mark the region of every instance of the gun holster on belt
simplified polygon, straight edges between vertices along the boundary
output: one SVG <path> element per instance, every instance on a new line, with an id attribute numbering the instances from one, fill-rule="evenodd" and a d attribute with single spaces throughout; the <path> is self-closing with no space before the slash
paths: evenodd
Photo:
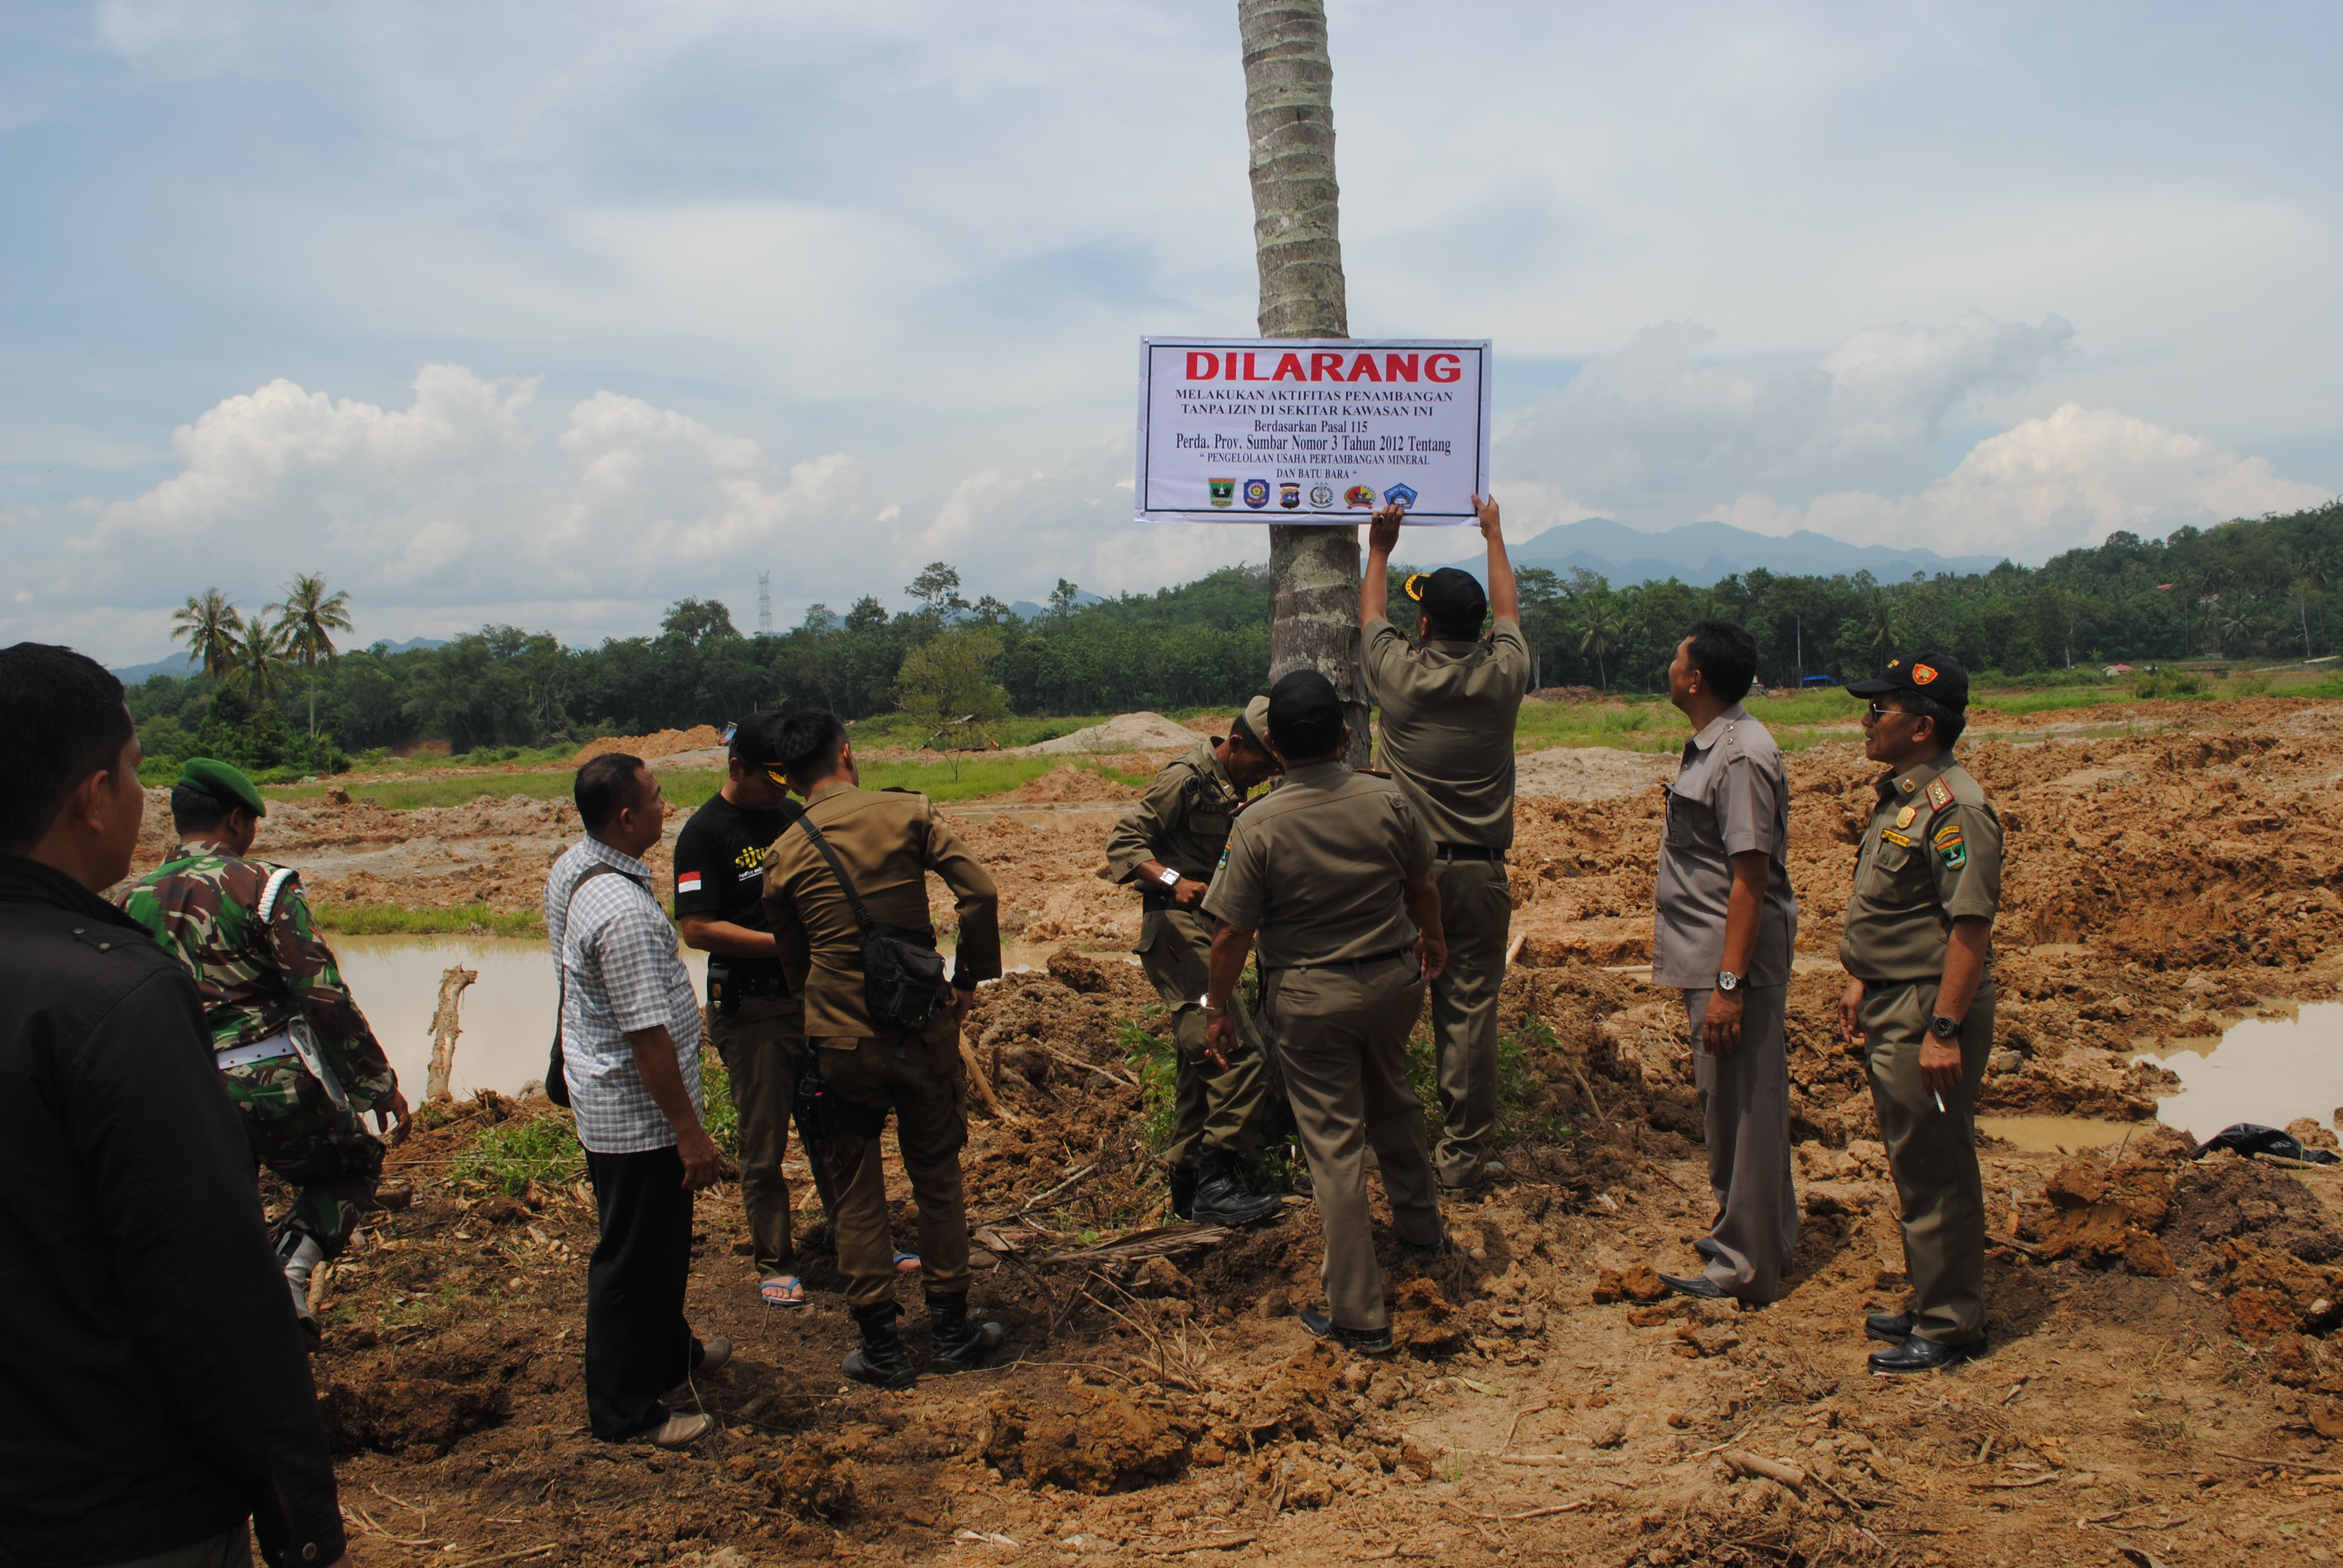
<path id="1" fill-rule="evenodd" d="M 796 1091 L 795 1108 L 803 1137 L 825 1144 L 842 1134 L 867 1141 L 879 1138 L 885 1125 L 887 1111 L 849 1101 L 833 1090 L 821 1076 L 818 1061 L 810 1063 Z M 809 1048 L 816 1055 L 820 1048 Z"/>

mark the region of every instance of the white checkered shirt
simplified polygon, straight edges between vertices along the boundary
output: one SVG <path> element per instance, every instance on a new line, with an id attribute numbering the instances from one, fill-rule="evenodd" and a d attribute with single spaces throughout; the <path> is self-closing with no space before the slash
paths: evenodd
<path id="1" fill-rule="evenodd" d="M 665 1024 L 675 1041 L 679 1066 L 695 1110 L 705 1115 L 699 1076 L 701 1016 L 694 986 L 679 953 L 679 936 L 647 886 L 649 867 L 590 837 L 560 856 L 550 873 L 545 895 L 545 918 L 550 943 L 564 970 L 566 994 L 561 1023 L 566 1070 L 578 1136 L 587 1150 L 602 1153 L 637 1152 L 672 1146 L 678 1134 L 641 1079 L 626 1031 Z M 571 896 L 586 869 L 598 860 L 625 874 L 598 876 Z"/>

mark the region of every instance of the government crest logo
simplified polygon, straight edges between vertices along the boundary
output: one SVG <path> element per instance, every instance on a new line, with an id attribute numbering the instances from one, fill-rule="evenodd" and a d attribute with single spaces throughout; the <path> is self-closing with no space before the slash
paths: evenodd
<path id="1" fill-rule="evenodd" d="M 1212 477 L 1208 480 L 1212 505 L 1217 508 L 1227 508 L 1232 505 L 1237 481 L 1232 477 Z"/>
<path id="2" fill-rule="evenodd" d="M 1270 486 L 1266 479 L 1255 477 L 1245 480 L 1243 487 L 1243 499 L 1248 508 L 1257 509 L 1267 506 L 1270 499 Z"/>
<path id="3" fill-rule="evenodd" d="M 1310 497 L 1312 508 L 1322 511 L 1331 508 L 1334 500 L 1334 493 L 1330 487 L 1322 484 L 1312 487 Z"/>
<path id="4" fill-rule="evenodd" d="M 1363 483 L 1352 487 L 1344 492 L 1343 501 L 1348 508 L 1372 509 L 1375 504 L 1375 490 Z"/>
<path id="5" fill-rule="evenodd" d="M 1404 483 L 1388 487 L 1384 493 L 1385 502 L 1400 507 L 1403 510 L 1411 509 L 1418 498 L 1418 493 Z"/>
<path id="6" fill-rule="evenodd" d="M 1279 503 L 1282 509 L 1298 509 L 1302 503 L 1301 488 L 1298 482 L 1281 483 Z"/>

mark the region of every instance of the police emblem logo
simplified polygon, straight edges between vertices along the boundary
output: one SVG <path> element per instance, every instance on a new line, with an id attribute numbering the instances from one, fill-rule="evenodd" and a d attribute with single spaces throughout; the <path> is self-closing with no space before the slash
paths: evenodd
<path id="1" fill-rule="evenodd" d="M 1298 509 L 1302 503 L 1301 488 L 1298 482 L 1283 482 L 1280 487 L 1279 504 L 1282 509 Z"/>
<path id="2" fill-rule="evenodd" d="M 1243 487 L 1243 499 L 1248 508 L 1257 509 L 1267 506 L 1270 499 L 1270 486 L 1266 479 L 1255 477 L 1246 480 Z"/>
<path id="3" fill-rule="evenodd" d="M 1915 664 L 1912 669 L 1912 678 L 1916 685 L 1924 686 L 1932 682 L 1937 678 L 1938 673 L 1933 667 L 1924 664 Z"/>

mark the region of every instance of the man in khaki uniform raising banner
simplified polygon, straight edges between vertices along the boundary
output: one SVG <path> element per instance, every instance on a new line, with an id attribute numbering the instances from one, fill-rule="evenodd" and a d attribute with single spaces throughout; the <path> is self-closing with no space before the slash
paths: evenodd
<path id="1" fill-rule="evenodd" d="M 1386 779 L 1354 771 L 1342 760 L 1350 732 L 1339 697 L 1324 675 L 1305 668 L 1281 678 L 1269 697 L 1269 739 L 1288 769 L 1282 785 L 1237 820 L 1202 908 L 1222 922 L 1212 942 L 1206 1046 L 1225 1054 L 1236 1046 L 1232 999 L 1258 932 L 1263 1017 L 1283 1072 L 1324 1233 L 1326 1308 L 1299 1314 L 1309 1332 L 1365 1352 L 1389 1351 L 1393 1342 L 1369 1218 L 1365 1152 L 1373 1145 L 1399 1241 L 1421 1259 L 1437 1257 L 1444 1246 L 1422 1108 L 1403 1075 L 1405 1042 L 1422 1009 L 1425 980 L 1440 974 L 1445 952 L 1431 839 L 1409 799 Z"/>
<path id="2" fill-rule="evenodd" d="M 1435 1161 L 1443 1187 L 1465 1191 L 1503 1174 L 1503 1165 L 1487 1155 L 1497 1113 L 1498 1006 L 1512 906 L 1504 857 L 1513 837 L 1515 723 L 1530 675 L 1530 656 L 1519 623 L 1518 597 L 1493 498 L 1474 498 L 1487 553 L 1488 592 L 1466 572 L 1448 568 L 1409 578 L 1403 591 L 1417 609 L 1415 646 L 1386 617 L 1388 562 L 1398 538 L 1403 508 L 1389 505 L 1373 518 L 1361 593 L 1362 668 L 1368 694 L 1380 711 L 1376 755 L 1415 809 L 1437 846 L 1435 877 L 1449 949 L 1446 970 L 1432 983 L 1431 999 L 1442 1115 Z M 1484 640 L 1483 620 L 1493 609 L 1493 625 Z"/>
<path id="3" fill-rule="evenodd" d="M 1852 979 L 1840 1001 L 1841 1030 L 1863 1049 L 1883 1141 L 1898 1195 L 1912 1302 L 1906 1312 L 1871 1314 L 1865 1332 L 1894 1345 L 1869 1357 L 1874 1373 L 1937 1371 L 1983 1353 L 1988 1346 L 1983 1298 L 1986 1212 L 1974 1131 L 1974 1104 L 1992 1045 L 1995 994 L 1990 970 L 1990 930 L 1998 910 L 2003 829 L 1981 789 L 1950 754 L 1966 724 L 1968 677 L 1950 657 L 1934 653 L 1891 661 L 1881 678 L 1848 685 L 1849 693 L 1870 699 L 1865 718 L 1865 757 L 1889 769 L 1876 783 L 1878 800 L 1861 846 L 1844 926 L 1841 961 Z"/>

